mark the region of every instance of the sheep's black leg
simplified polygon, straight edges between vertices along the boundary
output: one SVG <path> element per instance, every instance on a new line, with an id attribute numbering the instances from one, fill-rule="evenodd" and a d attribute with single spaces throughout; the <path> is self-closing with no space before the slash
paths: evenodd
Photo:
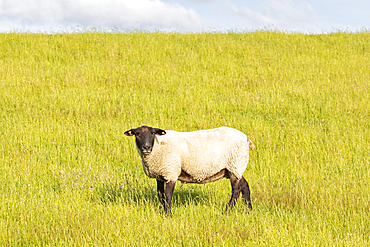
<path id="1" fill-rule="evenodd" d="M 164 194 L 165 192 L 165 201 L 166 199 L 165 206 L 165 212 L 171 215 L 171 202 L 176 182 L 167 182 L 166 184 L 166 188 Z"/>
<path id="2" fill-rule="evenodd" d="M 227 210 L 231 210 L 234 206 L 235 205 L 237 200 L 239 196 L 241 191 L 240 180 L 237 179 L 235 175 L 230 172 L 229 175 L 230 183 L 231 181 L 232 193 L 231 198 L 227 206 Z"/>
<path id="3" fill-rule="evenodd" d="M 252 207 L 250 195 L 250 191 L 248 183 L 245 179 L 246 178 L 242 177 L 239 183 L 240 183 L 241 191 L 243 196 L 244 202 L 248 207 L 251 211 L 252 209 Z"/>
<path id="4" fill-rule="evenodd" d="M 157 189 L 158 197 L 162 205 L 165 207 L 165 188 L 164 190 L 165 182 L 163 181 L 157 180 Z"/>

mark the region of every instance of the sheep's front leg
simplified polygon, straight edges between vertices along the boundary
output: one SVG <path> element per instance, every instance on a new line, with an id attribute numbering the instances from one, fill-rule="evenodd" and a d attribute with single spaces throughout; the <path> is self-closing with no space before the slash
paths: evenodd
<path id="1" fill-rule="evenodd" d="M 176 182 L 168 182 L 166 183 L 165 196 L 165 200 L 166 200 L 164 209 L 167 214 L 171 215 L 171 202 L 175 186 Z"/>
<path id="2" fill-rule="evenodd" d="M 157 179 L 157 191 L 158 197 L 162 205 L 165 207 L 165 193 L 164 195 L 165 191 L 165 182 L 163 181 L 161 181 Z"/>

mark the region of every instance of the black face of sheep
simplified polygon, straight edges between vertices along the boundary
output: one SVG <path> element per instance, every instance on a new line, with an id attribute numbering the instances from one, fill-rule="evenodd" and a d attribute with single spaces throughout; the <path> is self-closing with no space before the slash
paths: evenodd
<path id="1" fill-rule="evenodd" d="M 124 134 L 128 136 L 132 136 L 135 135 L 135 140 L 137 148 L 143 153 L 141 154 L 147 155 L 151 153 L 153 148 L 155 137 L 155 135 L 165 135 L 166 133 L 164 130 L 156 128 L 146 126 L 142 126 L 137 128 L 128 130 L 129 131 L 124 132 Z"/>

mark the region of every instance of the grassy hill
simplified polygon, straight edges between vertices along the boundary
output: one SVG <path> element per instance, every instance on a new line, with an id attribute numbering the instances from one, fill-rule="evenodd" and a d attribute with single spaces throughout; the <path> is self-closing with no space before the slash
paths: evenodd
<path id="1" fill-rule="evenodd" d="M 263 31 L 243 34 L 227 33 L 180 34 L 176 33 L 148 33 L 106 34 L 102 33 L 62 34 L 0 34 L 0 245 L 21 246 L 35 245 L 52 246 L 149 246 L 257 246 L 334 246 L 367 245 L 370 241 L 370 33 L 336 33 L 324 35 L 287 34 Z M 227 126 L 242 130 L 255 144 L 245 176 L 250 185 L 254 210 L 248 213 L 240 200 L 232 213 L 224 213 L 232 189 L 227 179 L 204 185 L 176 185 L 173 202 L 173 218 L 165 217 L 156 196 L 156 182 L 145 176 L 133 139 L 125 136 L 124 131 L 144 124 L 165 129 L 185 131 Z"/>

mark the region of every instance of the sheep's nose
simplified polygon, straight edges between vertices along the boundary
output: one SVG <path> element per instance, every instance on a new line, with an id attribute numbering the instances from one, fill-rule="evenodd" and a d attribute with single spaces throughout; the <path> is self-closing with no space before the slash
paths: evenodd
<path id="1" fill-rule="evenodd" d="M 150 146 L 149 145 L 145 145 L 145 143 L 142 147 L 143 152 L 150 152 L 151 150 Z"/>

